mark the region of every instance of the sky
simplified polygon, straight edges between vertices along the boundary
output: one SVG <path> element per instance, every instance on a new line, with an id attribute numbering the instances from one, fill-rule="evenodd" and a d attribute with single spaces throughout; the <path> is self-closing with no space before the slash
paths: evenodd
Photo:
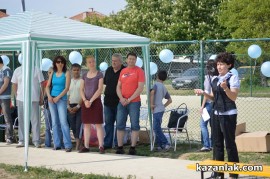
<path id="1" fill-rule="evenodd" d="M 116 13 L 119 11 L 124 9 L 127 4 L 125 0 L 25 0 L 25 9 L 28 10 L 32 10 L 46 12 L 65 17 L 71 17 L 85 11 L 90 11 L 89 7 L 90 8 L 94 8 L 94 11 L 96 11 L 106 15 L 110 15 L 112 12 Z M 15 14 L 19 12 L 22 12 L 22 9 L 21 0 L 0 0 L 0 9 L 6 9 L 8 14 L 10 15 Z"/>

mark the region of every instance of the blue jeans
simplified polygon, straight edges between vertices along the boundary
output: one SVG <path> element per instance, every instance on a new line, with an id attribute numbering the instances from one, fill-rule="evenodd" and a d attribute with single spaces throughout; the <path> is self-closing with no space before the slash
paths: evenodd
<path id="1" fill-rule="evenodd" d="M 70 131 L 69 126 L 67 120 L 67 100 L 60 99 L 57 103 L 50 103 L 49 101 L 49 107 L 51 114 L 52 121 L 53 135 L 54 147 L 57 148 L 61 148 L 61 130 L 62 130 L 64 146 L 66 148 L 72 148 L 71 138 L 70 135 Z"/>
<path id="2" fill-rule="evenodd" d="M 112 147 L 113 142 L 114 128 L 114 124 L 116 120 L 117 111 L 117 107 L 112 107 L 104 105 L 105 124 L 105 131 L 104 146 L 108 147 Z M 115 134 L 115 139 L 114 143 L 117 144 L 116 136 Z"/>
<path id="3" fill-rule="evenodd" d="M 126 127 L 127 117 L 129 114 L 131 125 L 131 130 L 134 131 L 139 131 L 140 129 L 139 121 L 140 113 L 140 109 L 141 103 L 140 101 L 138 102 L 132 102 L 127 105 L 128 106 L 123 106 L 119 101 L 119 103 L 117 107 L 117 130 L 119 130 L 124 131 Z"/>
<path id="4" fill-rule="evenodd" d="M 208 148 L 212 147 L 211 142 L 209 135 L 208 129 L 207 126 L 209 122 L 212 119 L 210 119 L 206 121 L 204 121 L 201 117 L 200 124 L 201 132 L 202 136 L 203 146 L 207 148 Z M 211 116 L 212 110 L 212 103 L 205 103 L 205 107 L 207 110 L 210 116 Z"/>
<path id="5" fill-rule="evenodd" d="M 52 125 L 51 115 L 49 109 L 44 109 L 45 122 L 46 126 L 45 133 L 45 146 L 47 147 L 51 147 L 52 133 L 51 135 Z"/>
<path id="6" fill-rule="evenodd" d="M 164 134 L 161 128 L 162 120 L 162 119 L 164 112 L 157 112 L 159 113 L 154 113 L 153 116 L 153 129 L 155 133 L 156 138 L 156 142 L 159 147 L 163 148 L 166 146 L 164 145 L 169 145 L 169 141 L 168 143 L 167 139 Z"/>

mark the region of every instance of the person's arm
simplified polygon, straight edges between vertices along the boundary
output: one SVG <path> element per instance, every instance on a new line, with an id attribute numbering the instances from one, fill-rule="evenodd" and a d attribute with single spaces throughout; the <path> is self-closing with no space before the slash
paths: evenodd
<path id="1" fill-rule="evenodd" d="M 223 81 L 220 85 L 221 87 L 224 91 L 230 100 L 231 99 L 233 101 L 235 101 L 237 97 L 239 90 L 238 88 L 232 88 L 230 89 L 227 84 L 227 81 Z"/>
<path id="2" fill-rule="evenodd" d="M 194 93 L 197 95 L 204 95 L 204 97 L 212 101 L 214 101 L 214 96 L 212 92 L 211 93 L 211 94 L 206 93 L 204 90 L 200 89 L 194 89 Z"/>
<path id="3" fill-rule="evenodd" d="M 125 105 L 127 99 L 125 99 L 122 95 L 121 91 L 122 85 L 121 81 L 118 81 L 116 89 L 117 94 L 119 98 L 120 103 L 123 105 Z"/>
<path id="4" fill-rule="evenodd" d="M 138 82 L 138 86 L 136 90 L 135 91 L 128 100 L 128 104 L 129 103 L 138 96 L 142 93 L 144 86 L 144 82 Z"/>
<path id="5" fill-rule="evenodd" d="M 101 94 L 103 90 L 103 78 L 100 78 L 99 80 L 98 87 L 97 91 L 96 91 L 89 101 L 90 101 L 91 105 L 92 103 L 92 102 L 98 98 Z"/>
<path id="6" fill-rule="evenodd" d="M 17 97 L 17 91 L 18 87 L 17 83 L 13 83 L 13 85 L 12 86 L 15 97 Z"/>
<path id="7" fill-rule="evenodd" d="M 155 91 L 153 88 L 150 93 L 150 99 L 151 109 L 153 113 L 155 107 L 154 103 L 154 99 Z"/>
<path id="8" fill-rule="evenodd" d="M 4 77 L 4 82 L 0 89 L 0 94 L 2 94 L 7 88 L 10 82 L 10 78 L 8 77 Z"/>
<path id="9" fill-rule="evenodd" d="M 53 72 L 49 75 L 49 78 L 46 86 L 46 88 L 45 88 L 48 99 L 49 102 L 53 103 L 53 99 L 50 93 L 51 89 L 52 80 Z"/>
<path id="10" fill-rule="evenodd" d="M 170 104 L 172 103 L 172 99 L 170 98 L 168 99 L 167 99 L 166 103 L 164 105 L 165 108 Z"/>

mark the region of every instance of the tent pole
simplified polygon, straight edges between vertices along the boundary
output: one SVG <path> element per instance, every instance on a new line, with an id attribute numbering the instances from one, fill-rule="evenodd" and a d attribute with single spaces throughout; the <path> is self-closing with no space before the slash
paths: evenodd
<path id="1" fill-rule="evenodd" d="M 150 124 L 150 149 L 152 152 L 153 148 L 153 135 L 152 118 L 151 106 L 150 99 L 150 95 L 151 83 L 150 66 L 149 45 L 147 45 L 142 47 L 143 56 L 143 60 L 145 65 L 145 70 L 146 88 L 147 102 L 149 122 Z"/>

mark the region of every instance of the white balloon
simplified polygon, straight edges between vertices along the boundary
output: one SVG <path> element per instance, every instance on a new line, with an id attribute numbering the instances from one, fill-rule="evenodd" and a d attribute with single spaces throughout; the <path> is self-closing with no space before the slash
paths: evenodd
<path id="1" fill-rule="evenodd" d="M 150 63 L 150 74 L 153 75 L 157 73 L 158 69 L 157 65 L 155 64 L 157 63 L 151 62 Z"/>
<path id="2" fill-rule="evenodd" d="M 10 60 L 8 56 L 4 55 L 1 56 L 1 57 L 3 61 L 3 64 L 6 66 L 9 64 Z"/>
<path id="3" fill-rule="evenodd" d="M 106 71 L 108 67 L 108 64 L 106 62 L 102 62 L 99 66 L 100 70 L 102 71 Z"/>
<path id="4" fill-rule="evenodd" d="M 47 58 L 43 58 L 42 61 L 42 71 L 48 71 L 50 68 L 51 67 L 53 66 L 53 62 L 49 59 Z"/>
<path id="5" fill-rule="evenodd" d="M 135 65 L 141 68 L 143 66 L 143 62 L 141 58 L 137 57 L 136 64 Z"/>
<path id="6" fill-rule="evenodd" d="M 20 53 L 18 57 L 18 60 L 20 64 L 22 64 L 23 58 L 22 54 Z"/>
<path id="7" fill-rule="evenodd" d="M 166 49 L 162 50 L 159 54 L 159 57 L 161 61 L 165 63 L 169 63 L 173 60 L 174 56 L 172 51 L 168 49 Z"/>
<path id="8" fill-rule="evenodd" d="M 238 76 L 238 71 L 234 68 L 233 68 L 229 71 L 236 76 Z"/>
<path id="9" fill-rule="evenodd" d="M 82 56 L 79 52 L 75 51 L 72 51 L 69 55 L 69 60 L 71 63 L 72 64 L 76 63 L 80 65 L 81 65 L 82 61 Z"/>
<path id="10" fill-rule="evenodd" d="M 255 44 L 251 45 L 248 49 L 248 55 L 252 58 L 259 58 L 260 57 L 262 52 L 260 46 L 259 46 Z"/>

